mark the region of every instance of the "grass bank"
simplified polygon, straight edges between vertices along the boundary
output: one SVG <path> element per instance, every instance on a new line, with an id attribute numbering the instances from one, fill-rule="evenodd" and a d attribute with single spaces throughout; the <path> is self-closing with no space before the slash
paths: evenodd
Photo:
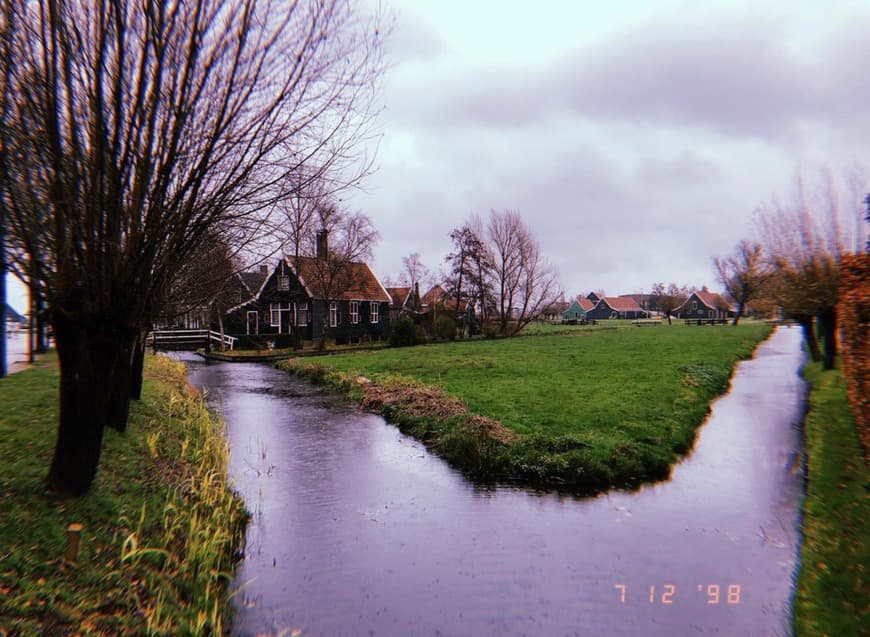
<path id="1" fill-rule="evenodd" d="M 234 567 L 234 556 L 241 546 L 247 514 L 237 496 L 227 487 L 227 448 L 221 426 L 212 418 L 202 400 L 185 384 L 183 365 L 164 358 L 148 356 L 143 399 L 134 404 L 127 433 L 106 430 L 100 468 L 91 491 L 81 498 L 62 498 L 47 494 L 43 486 L 56 435 L 58 372 L 53 360 L 0 380 L 0 630 L 0 635 L 65 635 L 220 634 L 229 628 L 227 584 Z M 67 527 L 73 523 L 83 524 L 77 565 L 64 561 Z"/>
<path id="2" fill-rule="evenodd" d="M 805 421 L 808 473 L 807 493 L 803 503 L 801 566 L 794 604 L 795 632 L 798 636 L 870 635 L 870 541 L 870 497 L 870 473 L 863 458 L 853 416 L 848 403 L 845 379 L 840 369 L 823 372 L 815 363 L 805 366 L 803 373 L 810 385 L 809 408 Z"/>
<path id="3" fill-rule="evenodd" d="M 625 486 L 667 477 L 674 462 L 692 447 L 697 428 L 709 411 L 710 400 L 726 391 L 735 362 L 748 357 L 772 329 L 761 323 L 748 323 L 735 327 L 661 327 L 640 329 L 629 325 L 605 329 L 582 329 L 502 340 L 463 342 L 332 356 L 316 361 L 295 359 L 278 364 L 283 369 L 336 386 L 422 440 L 449 461 L 478 478 L 589 491 Z"/>

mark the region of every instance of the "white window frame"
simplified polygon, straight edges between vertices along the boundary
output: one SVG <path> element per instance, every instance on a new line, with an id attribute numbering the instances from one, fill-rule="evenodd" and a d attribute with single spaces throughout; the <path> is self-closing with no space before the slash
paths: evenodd
<path id="1" fill-rule="evenodd" d="M 289 275 L 280 274 L 277 275 L 276 286 L 278 291 L 289 291 L 290 287 L 290 279 Z"/>
<path id="2" fill-rule="evenodd" d="M 374 324 L 379 322 L 379 302 L 370 302 L 370 323 Z"/>
<path id="3" fill-rule="evenodd" d="M 359 324 L 360 320 L 360 301 L 350 301 L 350 324 Z"/>
<path id="4" fill-rule="evenodd" d="M 259 335 L 259 312 L 255 310 L 251 310 L 246 312 L 246 334 L 250 335 L 252 334 L 250 330 L 251 324 L 251 318 L 254 317 L 254 330 L 253 335 Z"/>
<path id="5" fill-rule="evenodd" d="M 329 323 L 330 327 L 337 327 L 339 323 L 339 313 L 338 302 L 332 301 L 329 308 Z"/>
<path id="6" fill-rule="evenodd" d="M 280 327 L 281 322 L 280 317 L 280 303 L 270 303 L 270 327 Z"/>
<path id="7" fill-rule="evenodd" d="M 295 322 L 297 326 L 307 326 L 309 323 L 309 316 L 308 303 L 304 303 L 296 305 L 296 313 Z"/>

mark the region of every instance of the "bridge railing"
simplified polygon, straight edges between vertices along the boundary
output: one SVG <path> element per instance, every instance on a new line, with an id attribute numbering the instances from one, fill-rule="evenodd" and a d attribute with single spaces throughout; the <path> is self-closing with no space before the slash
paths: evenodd
<path id="1" fill-rule="evenodd" d="M 202 329 L 175 329 L 173 330 L 155 330 L 150 333 L 146 339 L 146 343 L 153 345 L 155 338 L 158 345 L 162 342 L 175 345 L 192 344 L 202 343 L 208 340 L 214 342 L 225 345 L 228 349 L 233 350 L 235 342 L 239 339 L 228 335 L 222 335 L 214 330 Z"/>

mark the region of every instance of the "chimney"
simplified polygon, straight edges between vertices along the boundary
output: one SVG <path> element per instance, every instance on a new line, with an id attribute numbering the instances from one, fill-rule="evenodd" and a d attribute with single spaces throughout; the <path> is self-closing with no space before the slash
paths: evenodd
<path id="1" fill-rule="evenodd" d="M 326 260 L 328 257 L 328 230 L 324 229 L 317 233 L 316 242 L 316 258 Z"/>

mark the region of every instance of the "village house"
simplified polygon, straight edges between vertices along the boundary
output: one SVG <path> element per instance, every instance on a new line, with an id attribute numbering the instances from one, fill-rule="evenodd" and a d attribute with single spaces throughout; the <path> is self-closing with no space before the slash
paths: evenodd
<path id="1" fill-rule="evenodd" d="M 736 310 L 721 294 L 709 292 L 706 287 L 701 290 L 693 292 L 684 303 L 673 312 L 675 317 L 687 319 L 709 319 L 724 320 L 735 316 Z"/>
<path id="2" fill-rule="evenodd" d="M 587 296 L 587 300 L 595 302 L 594 307 L 586 312 L 586 320 L 623 319 L 635 319 L 648 317 L 648 312 L 639 306 L 635 300 L 631 297 L 599 297 L 591 293 Z"/>
<path id="3" fill-rule="evenodd" d="M 322 250 L 319 257 L 286 257 L 279 260 L 273 271 L 256 286 L 262 272 L 242 274 L 242 280 L 252 295 L 228 311 L 224 322 L 227 333 L 245 335 L 252 344 L 270 344 L 277 347 L 286 347 L 300 342 L 320 339 L 325 328 L 327 337 L 339 344 L 384 339 L 389 331 L 391 297 L 366 263 L 337 262 L 324 258 L 326 251 Z"/>

